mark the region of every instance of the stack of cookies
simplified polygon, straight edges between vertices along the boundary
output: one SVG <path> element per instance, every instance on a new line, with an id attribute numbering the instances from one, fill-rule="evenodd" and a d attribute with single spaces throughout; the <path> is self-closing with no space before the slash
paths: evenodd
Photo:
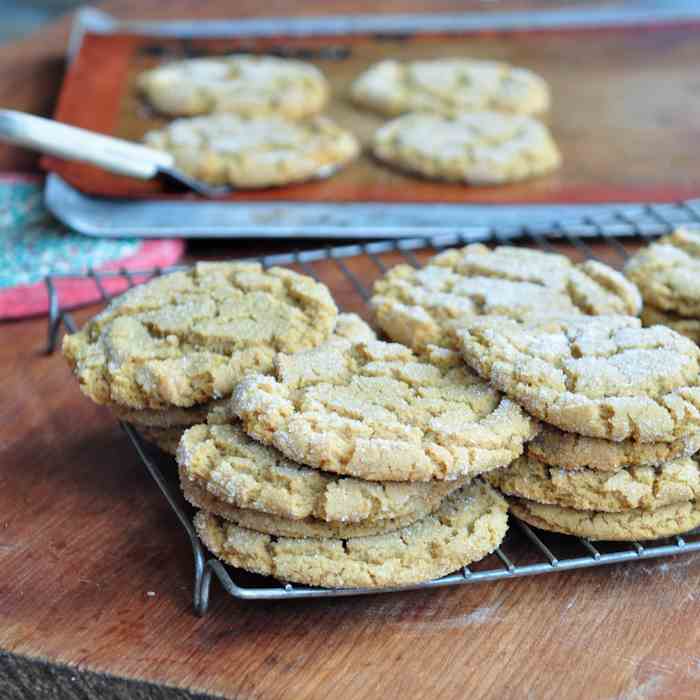
<path id="1" fill-rule="evenodd" d="M 238 384 L 228 405 L 210 415 L 208 425 L 195 426 L 184 434 L 177 455 L 184 495 L 201 509 L 194 522 L 201 538 L 215 555 L 234 566 L 285 580 L 327 587 L 385 587 L 405 585 L 442 576 L 482 558 L 499 546 L 507 529 L 507 505 L 500 495 L 476 476 L 512 462 L 537 431 L 537 422 L 467 369 L 455 353 L 436 349 L 420 358 L 401 344 L 336 338 L 313 350 L 276 356 L 272 373 L 249 375 Z"/>
<path id="2" fill-rule="evenodd" d="M 506 534 L 508 504 L 521 519 L 546 529 L 592 538 L 643 539 L 683 532 L 700 524 L 700 472 L 693 456 L 700 446 L 700 348 L 668 327 L 641 328 L 641 299 L 633 282 L 598 261 L 574 264 L 562 256 L 519 248 L 473 245 L 440 253 L 421 269 L 396 266 L 375 284 L 372 305 L 378 324 L 393 342 L 382 342 L 358 316 L 338 313 L 327 287 L 293 271 L 247 263 L 211 263 L 156 279 L 121 296 L 64 343 L 64 352 L 87 395 L 138 427 L 142 434 L 176 455 L 184 496 L 199 509 L 194 522 L 203 542 L 217 557 L 235 566 L 288 581 L 328 587 L 388 587 L 405 585 L 444 575 L 492 553 Z"/>
<path id="3" fill-rule="evenodd" d="M 403 345 L 380 342 L 361 318 L 338 312 L 325 286 L 288 270 L 247 263 L 211 263 L 156 279 L 123 295 L 64 342 L 64 352 L 86 394 L 136 426 L 142 435 L 177 455 L 184 495 L 201 510 L 194 521 L 203 541 L 221 559 L 242 568 L 291 581 L 323 586 L 388 586 L 408 584 L 446 574 L 485 556 L 501 543 L 507 528 L 507 503 L 491 486 L 472 477 L 511 463 L 537 431 L 537 422 L 468 369 L 456 353 L 436 347 L 419 358 Z"/>
<path id="4" fill-rule="evenodd" d="M 351 88 L 351 98 L 360 106 L 395 118 L 374 133 L 372 148 L 374 155 L 386 163 L 428 178 L 479 185 L 503 184 L 549 173 L 559 167 L 561 160 L 559 151 L 546 126 L 534 117 L 547 111 L 551 102 L 547 82 L 534 72 L 500 62 L 459 58 L 403 62 L 387 59 L 372 66 L 356 79 Z"/>
<path id="5" fill-rule="evenodd" d="M 666 325 L 700 344 L 700 232 L 682 228 L 641 250 L 629 260 L 625 268 L 626 275 L 637 284 L 644 299 L 644 308 L 641 319 L 646 326 Z"/>
<path id="6" fill-rule="evenodd" d="M 692 458 L 700 446 L 700 351 L 694 343 L 665 326 L 642 328 L 639 319 L 631 316 L 616 315 L 592 317 L 528 318 L 520 321 L 499 317 L 477 319 L 458 333 L 466 362 L 531 414 L 546 423 L 543 432 L 527 448 L 526 454 L 507 468 L 490 474 L 489 481 L 508 495 L 512 512 L 523 520 L 542 529 L 589 538 L 609 540 L 646 540 L 683 533 L 700 525 L 700 473 L 697 459 Z"/>
<path id="7" fill-rule="evenodd" d="M 700 389 L 698 385 L 698 350 L 693 344 L 667 328 L 642 329 L 638 318 L 642 303 L 636 286 L 607 266 L 592 260 L 577 266 L 561 256 L 505 246 L 492 250 L 477 244 L 439 254 L 420 270 L 404 265 L 393 268 L 376 283 L 372 302 L 378 323 L 388 335 L 422 353 L 436 345 L 448 349 L 460 348 L 468 365 L 542 423 L 542 433 L 527 445 L 525 454 L 507 468 L 489 472 L 486 479 L 509 496 L 512 510 L 525 521 L 546 529 L 599 539 L 641 539 L 686 531 L 700 522 L 695 500 L 700 483 L 697 463 L 692 457 L 700 446 Z"/>

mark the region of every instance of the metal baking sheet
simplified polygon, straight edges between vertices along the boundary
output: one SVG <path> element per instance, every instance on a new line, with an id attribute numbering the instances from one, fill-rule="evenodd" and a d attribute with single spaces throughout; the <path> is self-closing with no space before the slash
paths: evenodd
<path id="1" fill-rule="evenodd" d="M 114 198 L 86 195 L 54 172 L 47 178 L 46 203 L 57 217 L 80 232 L 93 236 L 275 237 L 386 238 L 443 234 L 482 235 L 485 229 L 502 236 L 519 235 L 529 227 L 545 232 L 563 226 L 622 226 L 631 219 L 637 227 L 654 223 L 654 211 L 659 207 L 670 208 L 682 223 L 688 207 L 669 205 L 667 196 L 641 205 L 618 202 L 608 194 L 606 203 L 570 203 L 560 200 L 555 203 L 461 203 L 446 194 L 443 201 L 336 201 L 324 196 L 305 202 L 307 189 L 285 201 L 264 196 L 213 202 L 187 198 L 153 199 Z M 206 22 L 121 22 L 90 8 L 79 13 L 70 42 L 70 55 L 76 56 L 86 33 L 109 36 L 140 35 L 181 39 L 285 36 L 290 37 L 338 36 L 383 33 L 396 37 L 402 32 L 456 32 L 492 30 L 501 33 L 557 28 L 568 29 L 620 27 L 695 21 L 700 19 L 700 3 L 678 0 L 659 8 L 657 3 L 640 2 L 619 7 L 580 7 L 567 10 L 448 15 L 408 15 L 262 19 Z"/>

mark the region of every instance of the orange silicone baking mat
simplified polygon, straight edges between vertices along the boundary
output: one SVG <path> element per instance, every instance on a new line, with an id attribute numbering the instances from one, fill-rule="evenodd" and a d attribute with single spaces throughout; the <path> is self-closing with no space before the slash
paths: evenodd
<path id="1" fill-rule="evenodd" d="M 700 23 L 665 25 L 519 31 L 480 31 L 471 33 L 337 36 L 184 39 L 128 34 L 86 34 L 77 57 L 67 72 L 55 117 L 63 122 L 138 141 L 146 131 L 164 124 L 167 119 L 153 112 L 134 89 L 138 73 L 157 64 L 186 57 L 221 55 L 233 52 L 270 53 L 309 60 L 325 72 L 333 88 L 327 113 L 357 135 L 365 146 L 385 118 L 355 107 L 347 98 L 348 86 L 361 71 L 382 58 L 411 59 L 463 56 L 503 60 L 538 71 L 550 83 L 554 102 L 546 119 L 563 153 L 563 167 L 553 175 L 507 186 L 477 187 L 428 181 L 396 171 L 375 161 L 366 149 L 358 160 L 328 180 L 233 194 L 235 201 L 528 203 L 674 201 L 700 195 L 697 145 L 700 141 Z M 84 192 L 97 195 L 154 198 L 192 196 L 167 194 L 159 182 L 144 182 L 111 175 L 91 166 L 46 157 L 44 165 Z"/>

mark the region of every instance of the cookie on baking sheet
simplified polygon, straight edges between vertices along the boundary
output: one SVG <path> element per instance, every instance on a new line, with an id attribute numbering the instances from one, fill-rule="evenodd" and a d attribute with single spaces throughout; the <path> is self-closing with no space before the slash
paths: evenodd
<path id="1" fill-rule="evenodd" d="M 161 450 L 166 453 L 174 456 L 177 451 L 179 443 L 185 429 L 181 426 L 163 427 L 159 427 L 140 425 L 134 425 L 135 429 L 142 438 L 148 442 L 155 444 Z"/>
<path id="2" fill-rule="evenodd" d="M 393 519 L 369 520 L 347 523 L 337 521 L 329 522 L 308 517 L 303 519 L 290 519 L 255 510 L 241 509 L 215 497 L 202 486 L 194 482 L 185 480 L 181 482 L 183 495 L 192 505 L 242 528 L 280 537 L 327 539 L 331 538 L 344 539 L 355 537 L 364 537 L 389 533 L 411 525 L 432 511 L 419 515 L 408 515 Z"/>
<path id="3" fill-rule="evenodd" d="M 630 466 L 660 466 L 669 461 L 691 456 L 700 450 L 700 431 L 696 431 L 673 442 L 658 442 L 642 443 L 629 439 L 617 442 L 604 439 L 587 437 L 560 430 L 543 422 L 540 433 L 527 445 L 527 454 L 548 465 L 571 470 L 587 469 L 605 472 L 614 472 Z"/>
<path id="4" fill-rule="evenodd" d="M 697 320 L 700 316 L 700 230 L 693 231 L 680 227 L 670 235 L 662 238 L 637 252 L 625 265 L 625 274 L 637 284 L 646 303 L 662 311 L 669 311 Z"/>
<path id="5" fill-rule="evenodd" d="M 685 533 L 700 526 L 700 506 L 695 500 L 671 504 L 655 510 L 631 510 L 619 513 L 612 513 L 577 510 L 542 504 L 524 499 L 508 498 L 511 512 L 521 520 L 531 525 L 544 530 L 596 540 L 625 541 L 657 539 Z"/>
<path id="6" fill-rule="evenodd" d="M 616 313 L 639 314 L 642 300 L 636 287 L 617 271 L 597 261 L 574 264 L 565 256 L 520 247 L 502 246 L 491 249 L 481 244 L 474 244 L 458 249 L 450 249 L 432 257 L 421 270 L 404 264 L 394 267 L 375 283 L 371 303 L 377 323 L 391 339 L 421 351 L 431 344 L 447 347 L 457 347 L 454 331 L 475 317 L 485 315 L 502 315 L 519 318 L 535 313 L 560 314 L 584 313 L 594 315 Z"/>
<path id="7" fill-rule="evenodd" d="M 237 381 L 249 371 L 267 372 L 272 368 L 272 359 L 277 352 L 294 352 L 316 346 L 328 339 L 335 325 L 337 309 L 327 288 L 309 277 L 281 268 L 263 269 L 258 263 L 239 262 L 235 263 L 200 263 L 188 270 L 156 278 L 129 291 L 115 300 L 78 332 L 64 337 L 63 352 L 79 380 L 84 393 L 99 404 L 117 404 L 134 409 L 161 409 L 172 406 L 187 407 L 229 395 Z"/>
<path id="8" fill-rule="evenodd" d="M 493 112 L 475 112 L 451 116 L 423 113 L 410 113 L 397 118 L 378 129 L 373 137 L 372 150 L 375 156 L 386 163 L 427 178 L 476 185 L 492 185 L 510 183 L 549 173 L 559 167 L 561 160 L 559 151 L 546 126 L 531 117 L 519 115 L 506 115 Z"/>
<path id="9" fill-rule="evenodd" d="M 165 64 L 141 74 L 138 79 L 138 87 L 152 106 L 162 113 L 175 116 L 192 116 L 217 112 L 234 113 L 247 116 L 275 113 L 291 118 L 305 117 L 320 112 L 327 101 L 329 89 L 323 74 L 313 65 L 300 61 L 269 56 L 233 55 L 225 57 L 192 59 Z"/>
<path id="10" fill-rule="evenodd" d="M 372 66 L 357 78 L 351 87 L 351 98 L 358 104 L 389 116 L 395 116 L 408 112 L 435 112 L 447 114 L 478 110 L 489 110 L 519 114 L 539 114 L 549 109 L 550 97 L 548 85 L 539 75 L 527 69 L 510 66 L 506 63 L 459 58 L 407 62 L 386 59 Z"/>
<path id="11" fill-rule="evenodd" d="M 250 375 L 237 385 L 230 404 L 249 435 L 265 444 L 272 445 L 292 460 L 323 470 L 374 481 L 424 481 L 472 476 L 509 463 L 522 453 L 524 443 L 535 435 L 539 426 L 522 409 L 502 396 L 465 367 L 456 353 L 436 350 L 421 359 L 401 344 L 376 341 L 343 345 L 336 341 L 309 352 L 276 356 L 274 376 Z"/>
<path id="12" fill-rule="evenodd" d="M 646 326 L 662 325 L 666 326 L 700 344 L 700 316 L 693 318 L 685 317 L 671 311 L 665 311 L 657 308 L 649 304 L 645 304 L 641 314 L 642 323 Z"/>
<path id="13" fill-rule="evenodd" d="M 507 495 L 520 497 L 540 503 L 556 505 L 567 508 L 608 512 L 622 512 L 634 509 L 653 510 L 671 504 L 694 500 L 700 496 L 700 467 L 693 458 L 681 458 L 656 467 L 629 467 L 610 474 L 589 469 L 573 470 L 549 466 L 531 457 L 521 457 L 507 467 L 488 473 L 486 477 L 490 484 Z"/>
<path id="14" fill-rule="evenodd" d="M 507 530 L 507 506 L 503 498 L 489 486 L 478 480 L 446 497 L 438 511 L 413 524 L 388 534 L 347 539 L 320 539 L 275 537 L 237 526 L 201 510 L 195 518 L 195 526 L 205 545 L 219 558 L 231 565 L 286 581 L 326 587 L 384 587 L 405 585 L 440 577 L 488 555 L 499 546 Z"/>
<path id="15" fill-rule="evenodd" d="M 187 430 L 183 435 L 177 454 L 182 483 L 192 483 L 204 489 L 217 499 L 238 508 L 254 510 L 289 519 L 312 519 L 340 523 L 356 523 L 409 517 L 415 519 L 431 512 L 439 505 L 444 497 L 464 484 L 464 480 L 433 482 L 371 482 L 350 477 L 340 477 L 300 465 L 286 458 L 274 448 L 258 443 L 247 436 L 239 425 L 200 425 Z"/>
<path id="16" fill-rule="evenodd" d="M 348 163 L 359 153 L 359 144 L 352 134 L 325 117 L 317 117 L 301 122 L 295 122 L 276 115 L 249 118 L 231 114 L 213 114 L 207 116 L 176 120 L 161 129 L 148 132 L 143 140 L 149 146 L 172 154 L 179 169 L 197 179 L 216 185 L 231 185 L 238 188 L 256 188 L 283 185 L 326 176 Z"/>
<path id="17" fill-rule="evenodd" d="M 618 441 L 630 439 L 640 442 L 674 442 L 700 430 L 700 349 L 692 341 L 665 327 L 642 328 L 639 319 L 631 316 L 572 316 L 559 318 L 531 318 L 521 321 L 498 317 L 483 317 L 470 322 L 459 334 L 466 361 L 494 386 L 522 405 L 529 413 L 561 429 L 587 436 Z"/>

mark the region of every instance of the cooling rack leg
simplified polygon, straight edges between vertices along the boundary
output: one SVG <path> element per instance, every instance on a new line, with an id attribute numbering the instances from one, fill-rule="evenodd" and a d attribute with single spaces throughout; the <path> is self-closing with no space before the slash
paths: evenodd
<path id="1" fill-rule="evenodd" d="M 211 583 L 212 572 L 210 567 L 206 565 L 199 580 L 199 585 L 195 584 L 194 606 L 196 615 L 201 617 L 205 615 L 208 609 L 209 603 L 209 598 Z"/>

